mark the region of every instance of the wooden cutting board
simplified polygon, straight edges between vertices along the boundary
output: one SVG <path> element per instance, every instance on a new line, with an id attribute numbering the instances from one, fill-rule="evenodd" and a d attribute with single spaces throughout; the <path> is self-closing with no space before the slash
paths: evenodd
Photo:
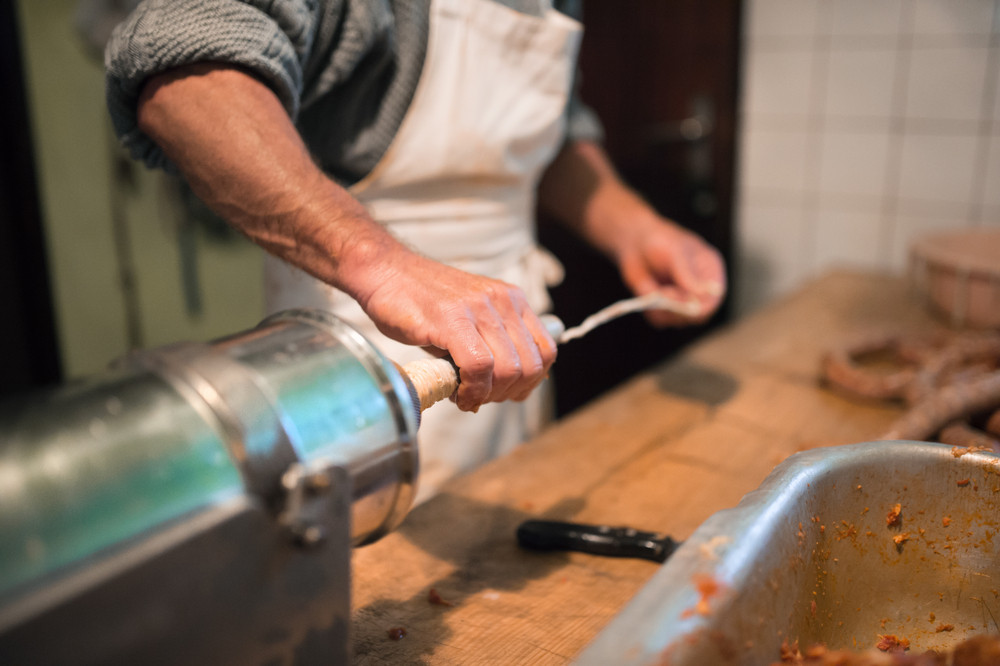
<path id="1" fill-rule="evenodd" d="M 805 288 L 704 340 L 669 362 L 651 369 L 558 423 L 515 452 L 447 485 L 443 493 L 413 510 L 396 532 L 353 553 L 353 639 L 356 664 L 567 664 L 638 591 L 659 567 L 654 562 L 567 553 L 536 553 L 519 550 L 514 536 L 518 523 L 531 517 L 629 526 L 685 538 L 714 512 L 734 505 L 788 455 L 802 449 L 866 441 L 885 428 L 901 411 L 893 406 L 855 403 L 818 385 L 818 362 L 824 351 L 872 331 L 915 332 L 942 327 L 923 307 L 903 278 L 835 271 L 808 284 Z M 432 588 L 449 606 L 431 603 Z M 389 632 L 402 628 L 406 636 L 394 641 Z"/>

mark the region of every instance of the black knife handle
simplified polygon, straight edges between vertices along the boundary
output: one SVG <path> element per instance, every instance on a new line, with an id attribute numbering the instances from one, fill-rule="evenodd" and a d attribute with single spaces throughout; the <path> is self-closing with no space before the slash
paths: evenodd
<path id="1" fill-rule="evenodd" d="M 632 528 L 581 524 L 557 521 L 529 520 L 521 524 L 517 530 L 518 543 L 523 547 L 538 550 L 572 550 L 599 555 L 648 559 L 663 563 L 676 549 L 678 544 L 668 536 L 656 533 L 639 531 Z"/>

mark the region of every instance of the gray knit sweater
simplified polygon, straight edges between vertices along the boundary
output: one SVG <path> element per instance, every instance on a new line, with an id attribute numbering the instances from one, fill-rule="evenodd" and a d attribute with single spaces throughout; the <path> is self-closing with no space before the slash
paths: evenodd
<path id="1" fill-rule="evenodd" d="M 173 168 L 156 145 L 138 129 L 136 119 L 137 98 L 143 84 L 150 76 L 173 67 L 200 61 L 222 61 L 244 66 L 272 88 L 283 104 L 321 168 L 345 186 L 362 179 L 378 162 L 398 129 L 411 100 L 421 72 L 427 41 L 429 0 L 144 0 L 113 33 L 105 52 L 107 101 L 116 132 L 134 157 L 153 167 Z M 600 126 L 591 112 L 574 98 L 568 107 L 568 134 L 575 138 L 600 138 Z M 527 13 L 539 14 L 546 0 L 496 0 Z M 556 1 L 558 9 L 578 16 L 577 0 Z"/>

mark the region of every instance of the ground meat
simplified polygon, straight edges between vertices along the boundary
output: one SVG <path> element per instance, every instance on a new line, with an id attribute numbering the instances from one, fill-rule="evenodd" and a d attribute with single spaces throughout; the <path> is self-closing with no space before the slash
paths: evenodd
<path id="1" fill-rule="evenodd" d="M 450 607 L 454 606 L 453 603 L 442 598 L 435 588 L 430 588 L 428 595 L 428 601 L 433 605 L 438 605 Z"/>
<path id="2" fill-rule="evenodd" d="M 712 577 L 704 574 L 696 574 L 692 580 L 700 596 L 699 600 L 693 608 L 689 608 L 683 613 L 682 617 L 690 617 L 696 614 L 706 616 L 710 614 L 710 600 L 720 592 L 722 588 L 721 584 Z"/>
<path id="3" fill-rule="evenodd" d="M 909 649 L 909 640 L 905 638 L 901 638 L 891 634 L 887 635 L 879 635 L 879 641 L 876 645 L 877 648 L 885 652 L 903 652 Z"/>

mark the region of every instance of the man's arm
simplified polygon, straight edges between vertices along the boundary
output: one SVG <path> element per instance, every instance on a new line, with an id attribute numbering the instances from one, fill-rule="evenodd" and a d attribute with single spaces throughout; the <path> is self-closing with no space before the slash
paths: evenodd
<path id="1" fill-rule="evenodd" d="M 556 354 L 555 344 L 517 287 L 479 276 L 470 275 L 430 260 L 404 247 L 368 215 L 364 207 L 316 166 L 278 98 L 267 86 L 238 68 L 220 64 L 202 63 L 171 70 L 150 79 L 144 86 L 138 104 L 138 127 L 155 141 L 186 178 L 195 193 L 228 222 L 270 252 L 355 298 L 384 334 L 403 343 L 446 349 L 460 369 L 461 385 L 455 400 L 462 410 L 475 410 L 483 402 L 525 398 L 545 375 Z"/>
<path id="2" fill-rule="evenodd" d="M 700 314 L 692 319 L 662 311 L 650 311 L 646 316 L 656 325 L 677 325 L 705 320 L 717 309 L 725 293 L 725 268 L 721 255 L 698 236 L 659 215 L 644 200 L 621 181 L 601 147 L 591 141 L 572 141 L 567 143 L 544 174 L 539 191 L 539 200 L 541 207 L 572 228 L 617 264 L 626 285 L 638 296 L 658 290 L 681 301 L 696 300 L 700 306 Z"/>

